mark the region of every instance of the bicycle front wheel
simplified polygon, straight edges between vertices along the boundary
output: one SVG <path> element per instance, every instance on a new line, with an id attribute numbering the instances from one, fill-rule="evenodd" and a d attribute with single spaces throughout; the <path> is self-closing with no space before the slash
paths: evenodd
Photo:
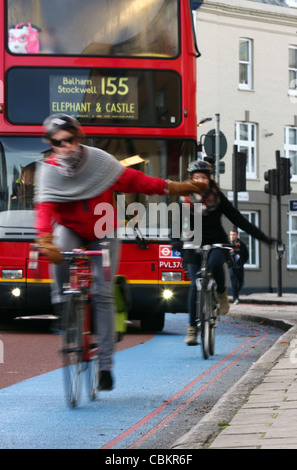
<path id="1" fill-rule="evenodd" d="M 214 355 L 215 347 L 215 330 L 217 323 L 217 305 L 218 303 L 216 291 L 214 286 L 213 286 L 210 298 L 211 306 L 210 304 L 211 318 L 210 324 L 209 339 L 209 349 L 210 355 Z"/>
<path id="2" fill-rule="evenodd" d="M 208 314 L 205 308 L 204 308 L 202 313 L 201 320 L 201 340 L 203 355 L 204 359 L 208 358 L 210 354 L 210 324 Z"/>
<path id="3" fill-rule="evenodd" d="M 203 310 L 201 316 L 201 340 L 204 358 L 207 359 L 209 356 L 214 354 L 215 340 L 214 315 L 214 311 L 213 294 L 212 290 L 205 290 L 203 295 L 204 299 L 203 306 Z"/>
<path id="4" fill-rule="evenodd" d="M 213 325 L 214 324 L 210 324 L 209 331 L 209 353 L 210 355 L 214 355 L 215 345 L 215 329 Z"/>
<path id="5" fill-rule="evenodd" d="M 87 377 L 87 385 L 89 396 L 91 400 L 95 400 L 97 394 L 98 388 L 99 368 L 98 363 L 98 359 L 99 358 L 95 357 L 88 362 Z"/>
<path id="6" fill-rule="evenodd" d="M 209 334 L 210 326 L 209 317 L 207 309 L 207 299 L 208 293 L 204 287 L 200 287 L 202 288 L 197 290 L 197 316 L 198 324 L 200 324 L 201 341 L 203 356 L 206 360 L 208 358 L 210 353 L 209 348 Z"/>
<path id="7" fill-rule="evenodd" d="M 75 294 L 69 294 L 69 299 L 65 304 L 65 308 L 63 314 L 64 327 L 63 344 L 62 352 L 63 354 L 65 387 L 67 403 L 72 407 L 76 406 L 80 396 L 81 390 L 81 378 L 84 367 L 83 358 L 83 319 L 85 303 L 80 297 Z"/>

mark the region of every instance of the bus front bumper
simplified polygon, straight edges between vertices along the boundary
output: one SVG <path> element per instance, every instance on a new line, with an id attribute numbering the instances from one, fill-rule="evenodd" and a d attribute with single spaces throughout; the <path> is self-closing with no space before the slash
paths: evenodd
<path id="1" fill-rule="evenodd" d="M 187 312 L 187 300 L 189 289 L 189 284 L 144 284 L 146 285 L 134 283 L 130 285 L 132 301 L 132 309 L 128 316 L 132 319 L 140 319 L 145 316 L 152 315 L 152 316 L 164 313 L 183 313 Z"/>
<path id="2" fill-rule="evenodd" d="M 15 317 L 21 315 L 39 315 L 45 313 L 51 313 L 52 310 L 50 298 L 50 288 L 49 284 L 38 283 L 34 284 L 23 282 L 19 282 L 15 281 L 11 282 L 0 282 L 0 309 L 2 312 L 6 312 Z"/>

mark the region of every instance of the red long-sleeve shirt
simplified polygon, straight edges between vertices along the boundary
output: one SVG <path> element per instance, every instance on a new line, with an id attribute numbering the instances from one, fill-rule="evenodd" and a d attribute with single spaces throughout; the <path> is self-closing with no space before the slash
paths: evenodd
<path id="1" fill-rule="evenodd" d="M 95 226 L 98 221 L 105 214 L 99 215 L 94 213 L 95 207 L 101 203 L 107 203 L 114 206 L 113 193 L 115 191 L 126 193 L 141 193 L 149 195 L 155 194 L 164 195 L 165 191 L 166 181 L 160 178 L 156 178 L 148 176 L 141 172 L 130 168 L 125 168 L 122 174 L 112 187 L 97 196 L 90 199 L 67 202 L 43 202 L 35 205 L 36 217 L 35 227 L 39 236 L 46 233 L 52 233 L 54 224 L 57 223 L 66 227 L 70 228 L 85 240 L 93 240 L 98 238 L 98 230 L 95 234 Z M 116 229 L 116 211 L 114 207 L 114 215 L 113 222 Z M 55 164 L 53 161 L 48 164 Z M 105 228 L 106 232 L 110 231 Z"/>

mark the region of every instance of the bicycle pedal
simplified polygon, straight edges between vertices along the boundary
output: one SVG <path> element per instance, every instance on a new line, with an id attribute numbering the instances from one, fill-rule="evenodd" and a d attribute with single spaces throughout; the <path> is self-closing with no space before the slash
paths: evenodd
<path id="1" fill-rule="evenodd" d="M 218 326 L 219 317 L 214 317 L 210 320 L 212 321 L 210 322 L 212 327 L 214 327 L 214 328 Z"/>

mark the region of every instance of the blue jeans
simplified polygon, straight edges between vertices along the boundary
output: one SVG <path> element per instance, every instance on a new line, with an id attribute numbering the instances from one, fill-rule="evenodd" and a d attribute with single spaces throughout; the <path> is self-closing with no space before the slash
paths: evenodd
<path id="1" fill-rule="evenodd" d="M 211 273 L 217 285 L 217 293 L 222 293 L 226 290 L 225 283 L 225 277 L 224 264 L 226 261 L 226 251 L 222 249 L 218 248 L 214 248 L 209 254 L 208 263 Z M 187 263 L 187 269 L 191 282 L 188 298 L 189 326 L 196 326 L 196 274 L 200 269 L 201 262 L 197 263 Z"/>
<path id="2" fill-rule="evenodd" d="M 238 299 L 239 295 L 239 293 L 243 285 L 244 281 L 244 269 L 242 268 L 235 269 L 231 268 L 230 267 L 229 272 L 232 288 L 232 293 L 233 299 L 234 301 Z"/>

